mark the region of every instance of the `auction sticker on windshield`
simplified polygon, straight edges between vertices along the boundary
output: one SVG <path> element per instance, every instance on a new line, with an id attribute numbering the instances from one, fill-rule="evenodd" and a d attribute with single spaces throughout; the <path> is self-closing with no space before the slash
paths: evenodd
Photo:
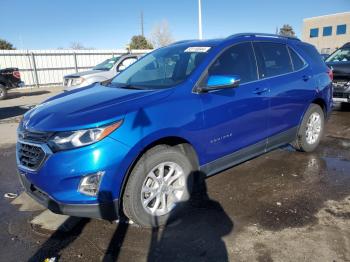
<path id="1" fill-rule="evenodd" d="M 207 52 L 210 48 L 211 47 L 189 47 L 183 52 L 192 52 L 203 53 Z"/>

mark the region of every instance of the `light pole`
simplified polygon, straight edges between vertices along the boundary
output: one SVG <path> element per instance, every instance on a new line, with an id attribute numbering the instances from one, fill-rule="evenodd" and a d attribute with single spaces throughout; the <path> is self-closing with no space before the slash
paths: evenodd
<path id="1" fill-rule="evenodd" d="M 201 4 L 201 0 L 198 0 L 198 29 L 199 39 L 203 39 L 202 30 L 202 19 Z"/>

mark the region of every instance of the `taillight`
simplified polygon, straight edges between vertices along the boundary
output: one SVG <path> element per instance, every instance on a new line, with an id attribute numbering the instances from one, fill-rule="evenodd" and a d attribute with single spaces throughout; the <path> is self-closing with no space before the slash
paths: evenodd
<path id="1" fill-rule="evenodd" d="M 334 78 L 333 72 L 334 71 L 330 68 L 328 68 L 327 72 L 331 80 L 333 81 L 333 76 Z"/>
<path id="2" fill-rule="evenodd" d="M 21 75 L 20 77 L 20 72 L 18 71 L 13 71 L 13 73 L 12 73 L 14 77 L 20 79 Z"/>

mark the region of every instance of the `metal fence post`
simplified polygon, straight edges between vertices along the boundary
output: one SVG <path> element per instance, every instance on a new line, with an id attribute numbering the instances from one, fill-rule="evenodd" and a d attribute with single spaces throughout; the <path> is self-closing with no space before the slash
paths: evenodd
<path id="1" fill-rule="evenodd" d="M 37 70 L 36 65 L 34 53 L 32 52 L 31 54 L 33 66 L 34 73 L 35 79 L 35 83 L 36 87 L 39 87 L 39 83 Z"/>
<path id="2" fill-rule="evenodd" d="M 73 53 L 74 58 L 75 68 L 76 73 L 78 73 L 77 57 L 76 52 Z"/>

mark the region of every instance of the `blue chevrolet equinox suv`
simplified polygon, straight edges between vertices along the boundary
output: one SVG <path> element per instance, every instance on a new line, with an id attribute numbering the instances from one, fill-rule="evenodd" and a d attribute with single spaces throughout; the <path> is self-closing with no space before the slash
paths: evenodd
<path id="1" fill-rule="evenodd" d="M 28 194 L 55 213 L 112 220 L 124 215 L 141 226 L 148 227 L 163 225 L 172 214 L 183 207 L 178 203 L 187 201 L 196 185 L 195 174 L 209 176 L 283 145 L 290 144 L 300 151 L 311 152 L 317 147 L 324 132 L 324 124 L 331 111 L 332 103 L 331 73 L 314 47 L 297 39 L 268 34 L 246 33 L 233 35 L 224 39 L 181 41 L 153 51 L 142 58 L 107 83 L 90 85 L 77 91 L 66 92 L 50 98 L 26 113 L 18 126 L 17 162 L 20 179 Z"/>

